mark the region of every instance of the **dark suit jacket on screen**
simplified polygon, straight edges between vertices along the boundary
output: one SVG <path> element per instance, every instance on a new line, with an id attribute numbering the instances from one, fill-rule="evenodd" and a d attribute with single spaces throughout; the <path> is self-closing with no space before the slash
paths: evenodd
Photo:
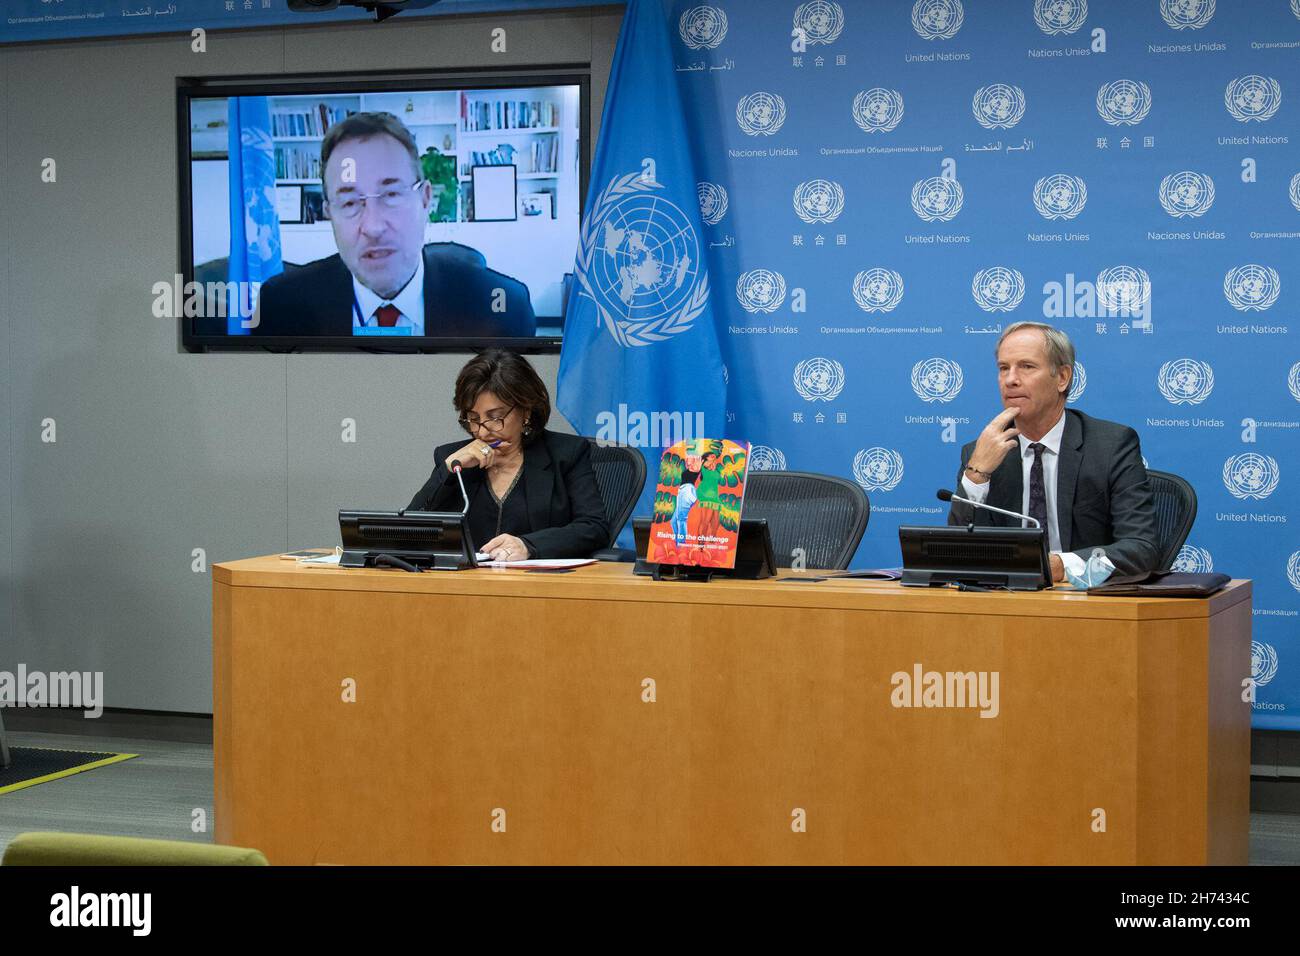
<path id="1" fill-rule="evenodd" d="M 583 437 L 542 430 L 532 441 L 525 444 L 522 481 L 532 530 L 520 536 L 529 546 L 531 556 L 539 558 L 585 557 L 610 544 L 605 508 L 591 463 L 591 444 Z M 445 466 L 445 459 L 469 441 L 465 439 L 440 446 L 435 451 L 436 467 L 425 485 L 416 493 L 406 510 L 461 512 L 463 505 L 459 484 Z M 485 478 L 483 469 L 476 467 L 462 471 L 466 492 L 472 501 Z M 487 542 L 474 542 L 479 547 Z"/>
<path id="2" fill-rule="evenodd" d="M 475 249 L 456 243 L 431 243 L 424 246 L 424 333 L 433 337 L 534 337 L 537 323 L 526 285 L 486 266 L 484 257 Z M 257 336 L 353 336 L 353 276 L 338 254 L 271 277 L 260 289 L 258 305 L 259 322 L 250 332 Z M 505 311 L 493 312 L 495 289 L 505 290 Z"/>
<path id="3" fill-rule="evenodd" d="M 1157 527 L 1153 497 L 1141 456 L 1138 435 L 1132 428 L 1067 409 L 1058 465 L 1056 504 L 1062 551 L 1073 551 L 1086 561 L 1095 547 L 1103 548 L 1119 574 L 1137 574 L 1155 570 L 1158 558 Z M 1023 463 L 1018 447 L 1009 452 L 992 476 L 986 504 L 1017 512 L 1023 511 Z M 953 501 L 948 519 L 949 525 L 1020 526 L 1021 521 Z M 957 489 L 976 443 L 963 446 Z"/>

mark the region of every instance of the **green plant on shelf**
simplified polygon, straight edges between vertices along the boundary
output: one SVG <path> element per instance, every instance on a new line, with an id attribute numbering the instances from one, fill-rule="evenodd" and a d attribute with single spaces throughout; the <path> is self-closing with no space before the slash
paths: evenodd
<path id="1" fill-rule="evenodd" d="M 430 210 L 429 222 L 455 222 L 458 192 L 455 156 L 439 153 L 436 148 L 430 146 L 421 157 L 421 166 L 424 178 L 433 185 L 433 204 Z"/>

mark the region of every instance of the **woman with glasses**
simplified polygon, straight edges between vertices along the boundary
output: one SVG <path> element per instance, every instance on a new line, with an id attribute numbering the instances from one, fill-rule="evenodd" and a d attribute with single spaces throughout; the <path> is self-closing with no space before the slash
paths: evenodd
<path id="1" fill-rule="evenodd" d="M 461 512 L 464 504 L 452 464 L 459 461 L 469 502 L 467 524 L 475 547 L 495 561 L 515 561 L 530 558 L 586 557 L 610 543 L 604 505 L 590 460 L 590 443 L 584 438 L 546 430 L 551 407 L 548 391 L 532 366 L 522 357 L 506 350 L 489 349 L 468 361 L 456 379 L 453 401 L 461 424 L 471 439 L 442 445 L 435 450 L 436 468 L 406 510 Z"/>

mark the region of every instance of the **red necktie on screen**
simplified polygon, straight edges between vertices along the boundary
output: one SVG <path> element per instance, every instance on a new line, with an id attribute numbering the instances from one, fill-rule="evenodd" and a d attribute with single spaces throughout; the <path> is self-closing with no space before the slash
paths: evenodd
<path id="1" fill-rule="evenodd" d="M 392 304 L 385 304 L 376 309 L 374 314 L 377 319 L 379 327 L 391 328 L 395 326 L 397 321 L 401 314 L 400 310 Z"/>

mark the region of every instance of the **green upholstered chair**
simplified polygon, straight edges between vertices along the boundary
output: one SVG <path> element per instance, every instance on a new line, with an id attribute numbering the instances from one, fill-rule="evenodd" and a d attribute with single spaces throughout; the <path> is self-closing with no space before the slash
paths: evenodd
<path id="1" fill-rule="evenodd" d="M 177 841 L 55 832 L 31 832 L 18 835 L 6 848 L 1 866 L 208 866 L 269 865 L 264 855 L 258 850 L 238 847 Z"/>

